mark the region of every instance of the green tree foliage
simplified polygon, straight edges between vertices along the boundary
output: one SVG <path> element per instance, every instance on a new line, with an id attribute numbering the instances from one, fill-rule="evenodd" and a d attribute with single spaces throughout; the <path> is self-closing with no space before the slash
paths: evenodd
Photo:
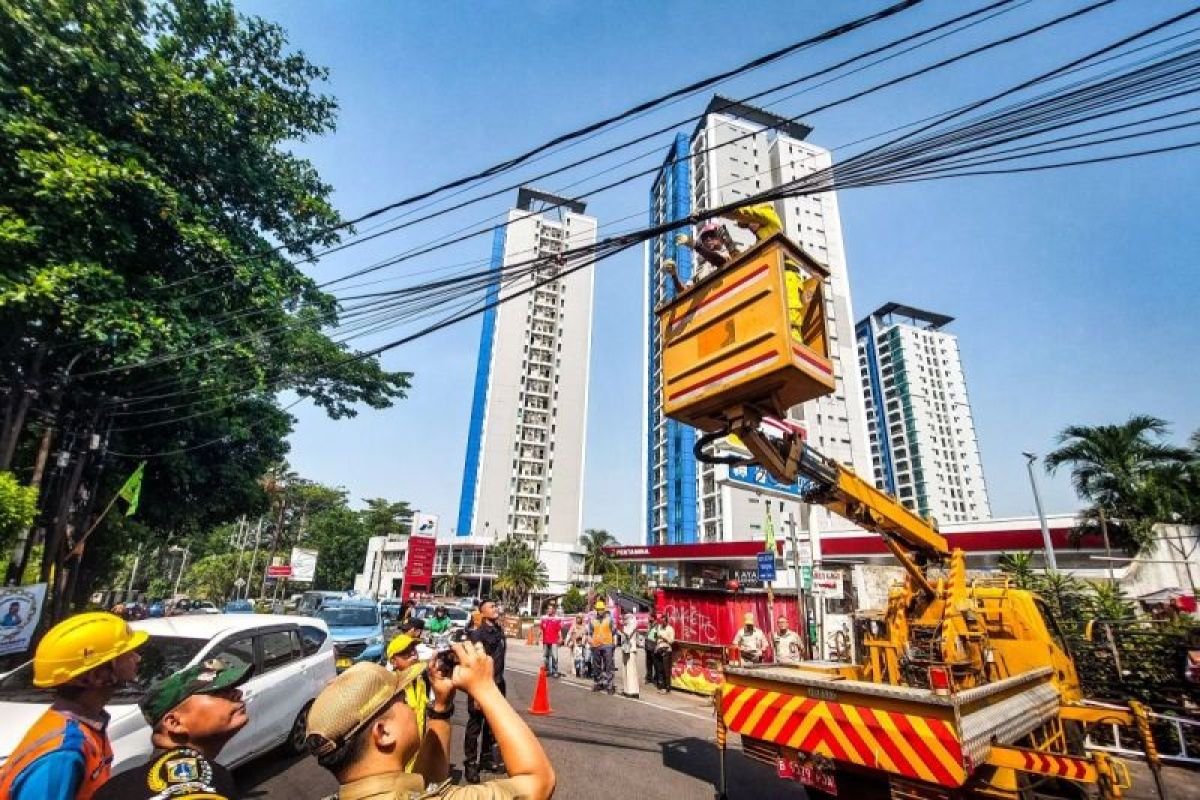
<path id="1" fill-rule="evenodd" d="M 325 331 L 338 320 L 339 306 L 293 263 L 337 242 L 339 217 L 329 202 L 330 190 L 310 163 L 290 151 L 294 144 L 332 131 L 337 104 L 319 88 L 327 73 L 287 47 L 285 32 L 261 19 L 239 16 L 226 0 L 180 0 L 77 3 L 62 0 L 8 0 L 0 5 L 0 293 L 1 370 L 7 383 L 0 444 L 14 442 L 17 475 L 30 471 L 39 431 L 26 430 L 26 420 L 49 418 L 64 447 L 71 432 L 79 442 L 112 424 L 109 452 L 162 454 L 148 464 L 138 530 L 114 515 L 108 525 L 122 545 L 144 529 L 159 543 L 264 509 L 268 500 L 256 479 L 284 454 L 292 420 L 276 399 L 283 389 L 310 400 L 335 418 L 352 416 L 360 404 L 382 409 L 405 394 L 410 375 L 383 370 L 376 359 L 361 358 Z M 137 458 L 103 472 L 90 465 L 84 479 L 95 495 L 110 497 Z M 88 544 L 88 561 L 105 555 L 99 540 Z M 66 551 L 47 552 L 48 564 Z"/>
<path id="2" fill-rule="evenodd" d="M 234 553 L 224 553 L 204 557 L 190 565 L 184 573 L 184 579 L 181 583 L 181 592 L 194 599 L 206 599 L 220 605 L 231 597 L 234 591 L 237 574 L 236 570 L 238 555 Z"/>
<path id="3" fill-rule="evenodd" d="M 601 529 L 587 529 L 580 538 L 580 542 L 584 550 L 584 568 L 586 573 L 590 575 L 602 575 L 610 568 L 611 560 L 604 548 L 616 545 L 617 541 L 608 531 Z"/>
<path id="4" fill-rule="evenodd" d="M 571 586 L 562 598 L 562 609 L 564 613 L 571 614 L 575 614 L 584 611 L 587 603 L 586 596 L 577 586 Z"/>
<path id="5" fill-rule="evenodd" d="M 454 597 L 465 595 L 468 588 L 468 583 L 461 568 L 456 565 L 452 565 L 447 574 L 437 577 L 434 582 L 434 590 L 439 594 Z"/>
<path id="6" fill-rule="evenodd" d="M 1093 426 L 1069 426 L 1058 436 L 1059 446 L 1045 457 L 1045 468 L 1052 473 L 1062 466 L 1070 466 L 1072 485 L 1077 495 L 1091 505 L 1084 511 L 1085 523 L 1080 530 L 1093 532 L 1098 528 L 1101 512 L 1105 514 L 1111 543 L 1133 555 L 1150 546 L 1154 538 L 1153 524 L 1171 521 L 1180 495 L 1188 496 L 1188 490 L 1179 480 L 1188 473 L 1182 466 L 1195 461 L 1195 452 L 1165 443 L 1162 439 L 1169 432 L 1166 421 L 1147 415 L 1138 415 L 1121 424 Z M 1195 483 L 1191 486 L 1191 506 L 1196 504 Z"/>
<path id="7" fill-rule="evenodd" d="M 7 550 L 18 533 L 32 524 L 36 512 L 37 492 L 35 488 L 22 485 L 11 472 L 0 472 L 0 548 Z"/>
<path id="8" fill-rule="evenodd" d="M 370 498 L 365 500 L 366 506 L 363 512 L 363 519 L 370 536 L 396 536 L 409 533 L 412 522 L 412 512 L 407 502 L 394 502 L 381 498 Z"/>
<path id="9" fill-rule="evenodd" d="M 530 553 L 510 559 L 504 567 L 499 570 L 495 583 L 496 590 L 500 592 L 510 607 L 521 605 L 530 594 L 545 588 L 548 584 L 547 568 Z"/>
<path id="10" fill-rule="evenodd" d="M 362 570 L 367 550 L 369 532 L 363 520 L 363 512 L 356 512 L 343 505 L 321 511 L 312 516 L 302 545 L 318 550 L 317 567 L 312 589 L 342 591 L 352 588 L 355 575 Z"/>
<path id="11" fill-rule="evenodd" d="M 1032 553 L 1026 552 L 1012 552 L 1002 554 L 999 560 L 999 568 L 1008 575 L 1014 586 L 1023 589 L 1033 589 L 1036 579 L 1036 574 L 1034 570 Z"/>

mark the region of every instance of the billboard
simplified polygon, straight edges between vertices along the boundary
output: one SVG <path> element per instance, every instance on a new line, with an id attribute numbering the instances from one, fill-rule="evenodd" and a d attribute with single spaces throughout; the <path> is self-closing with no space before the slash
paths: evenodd
<path id="1" fill-rule="evenodd" d="M 811 483 L 802 477 L 792 484 L 784 484 L 776 480 L 762 467 L 755 465 L 721 466 L 717 468 L 716 478 L 718 482 L 732 485 L 789 500 L 800 500 L 804 492 L 811 487 Z"/>
<path id="2" fill-rule="evenodd" d="M 409 538 L 402 590 L 402 600 L 408 599 L 413 592 L 429 592 L 432 587 L 436 549 L 436 540 L 428 536 L 419 536 L 415 534 Z"/>
<path id="3" fill-rule="evenodd" d="M 438 525 L 439 519 L 438 515 L 419 512 L 414 514 L 413 520 L 412 535 L 419 537 L 427 537 L 436 539 L 438 531 Z"/>
<path id="4" fill-rule="evenodd" d="M 291 554 L 290 563 L 292 570 L 291 581 L 313 583 L 318 555 L 318 550 L 297 547 L 293 547 Z"/>

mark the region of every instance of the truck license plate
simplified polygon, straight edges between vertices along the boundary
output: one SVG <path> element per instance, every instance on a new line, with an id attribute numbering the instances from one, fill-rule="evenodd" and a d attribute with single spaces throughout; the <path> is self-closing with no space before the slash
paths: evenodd
<path id="1" fill-rule="evenodd" d="M 835 796 L 838 794 L 836 776 L 832 770 L 822 768 L 801 756 L 789 757 L 785 755 L 777 758 L 777 774 L 782 779 L 792 780 Z"/>

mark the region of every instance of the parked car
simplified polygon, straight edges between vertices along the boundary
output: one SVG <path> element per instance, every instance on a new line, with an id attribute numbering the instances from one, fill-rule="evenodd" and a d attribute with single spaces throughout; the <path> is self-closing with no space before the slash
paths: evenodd
<path id="1" fill-rule="evenodd" d="M 111 717 L 108 728 L 114 752 L 113 773 L 144 763 L 152 752 L 150 730 L 136 705 L 151 683 L 191 665 L 215 657 L 232 664 L 253 664 L 252 677 L 241 687 L 250 722 L 222 750 L 218 761 L 231 768 L 283 745 L 291 752 L 304 752 L 306 710 L 323 687 L 335 676 L 333 643 L 326 625 L 321 620 L 299 617 L 237 614 L 233 615 L 190 615 L 130 622 L 130 627 L 147 632 L 150 638 L 140 651 L 142 659 L 137 680 L 114 696 L 107 709 Z M 31 724 L 43 713 L 53 699 L 51 693 L 32 686 L 32 662 L 27 662 L 0 679 L 0 717 L 6 721 L 0 728 L 0 764 L 9 756 Z"/>
<path id="2" fill-rule="evenodd" d="M 237 599 L 227 602 L 224 608 L 224 613 L 237 613 L 242 614 L 255 613 L 254 604 L 249 599 Z"/>
<path id="3" fill-rule="evenodd" d="M 377 602 L 367 599 L 347 599 L 326 602 L 317 613 L 317 617 L 326 623 L 334 643 L 336 668 L 339 672 L 350 666 L 366 649 L 382 645 L 384 640 L 382 618 Z"/>
<path id="4" fill-rule="evenodd" d="M 193 614 L 219 614 L 221 612 L 211 601 L 192 601 L 191 607 L 188 613 Z"/>
<path id="5" fill-rule="evenodd" d="M 445 606 L 452 628 L 465 628 L 469 622 L 470 616 L 470 611 L 456 606 L 448 605 Z M 419 605 L 413 608 L 413 617 L 424 620 L 433 617 L 437 607 L 436 605 Z"/>
<path id="6" fill-rule="evenodd" d="M 315 590 L 303 593 L 298 602 L 296 609 L 296 614 L 307 615 L 315 615 L 323 606 L 327 602 L 347 599 L 349 593 L 334 591 L 319 591 Z"/>

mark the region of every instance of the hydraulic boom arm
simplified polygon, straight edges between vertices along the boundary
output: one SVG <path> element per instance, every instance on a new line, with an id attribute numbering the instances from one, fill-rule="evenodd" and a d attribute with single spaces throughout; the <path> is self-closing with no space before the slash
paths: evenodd
<path id="1" fill-rule="evenodd" d="M 807 502 L 820 504 L 866 530 L 878 533 L 918 586 L 932 596 L 934 590 L 922 568 L 930 561 L 943 562 L 951 553 L 945 538 L 938 533 L 933 523 L 905 508 L 898 500 L 873 486 L 839 463 L 814 450 L 799 435 L 790 435 L 781 441 L 772 440 L 760 431 L 758 415 L 744 407 L 732 427 L 734 432 L 754 456 L 754 460 L 782 482 L 791 483 L 801 477 L 813 484 L 804 497 Z M 711 437 L 702 437 L 699 448 Z"/>

